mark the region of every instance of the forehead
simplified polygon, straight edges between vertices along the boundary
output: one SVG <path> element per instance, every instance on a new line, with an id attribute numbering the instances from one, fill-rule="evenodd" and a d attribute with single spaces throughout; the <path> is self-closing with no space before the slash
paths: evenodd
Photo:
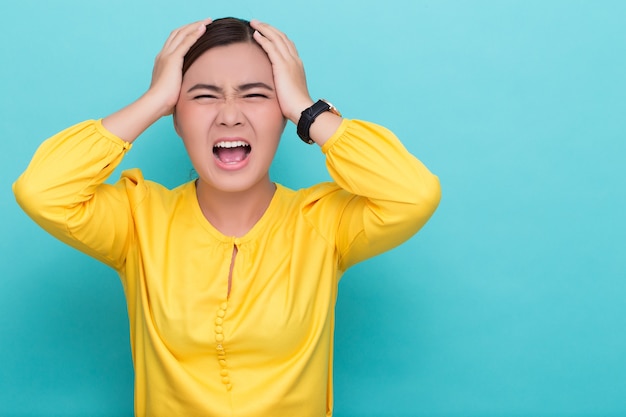
<path id="1" fill-rule="evenodd" d="M 271 63 L 267 55 L 258 45 L 251 43 L 236 43 L 228 45 L 216 47 L 209 50 L 204 53 L 190 66 L 183 79 L 183 83 L 197 82 L 216 81 L 228 82 L 228 80 L 233 80 L 238 82 L 245 81 L 261 81 L 273 84 L 273 79 Z"/>

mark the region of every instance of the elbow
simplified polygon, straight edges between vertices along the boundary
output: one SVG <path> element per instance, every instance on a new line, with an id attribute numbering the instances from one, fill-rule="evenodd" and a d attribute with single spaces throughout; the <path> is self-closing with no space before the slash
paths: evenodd
<path id="1" fill-rule="evenodd" d="M 441 189 L 438 177 L 429 173 L 411 184 L 410 188 L 405 188 L 402 198 L 394 201 L 393 205 L 386 211 L 384 216 L 380 210 L 378 220 L 380 223 L 381 227 L 388 227 L 400 236 L 402 242 L 419 231 L 425 225 L 435 212 L 441 200 Z"/>
<path id="2" fill-rule="evenodd" d="M 419 218 L 425 218 L 423 223 L 430 218 L 437 208 L 441 199 L 441 188 L 439 178 L 431 173 L 428 177 L 424 178 L 420 181 L 416 182 L 416 186 L 414 192 L 412 193 L 413 197 L 411 204 L 414 212 L 413 214 Z"/>
<path id="3" fill-rule="evenodd" d="M 417 233 L 430 219 L 439 205 L 441 198 L 441 188 L 439 180 L 437 176 L 431 175 L 429 177 L 417 182 L 415 188 L 407 202 L 404 206 L 405 208 L 403 222 L 406 228 L 406 232 L 410 235 Z"/>
<path id="4" fill-rule="evenodd" d="M 436 210 L 440 203 L 442 194 L 441 191 L 441 187 L 440 182 L 438 176 L 432 175 L 430 183 L 428 187 L 428 191 L 424 192 L 425 196 L 423 198 L 432 209 L 432 213 Z"/>
<path id="5" fill-rule="evenodd" d="M 41 203 L 38 198 L 40 194 L 32 184 L 22 176 L 13 183 L 13 194 L 17 203 L 29 216 L 33 217 L 36 213 L 40 211 Z"/>
<path id="6" fill-rule="evenodd" d="M 381 253 L 405 242 L 417 233 L 430 219 L 438 207 L 441 197 L 441 190 L 439 179 L 435 176 L 430 174 L 411 184 L 410 189 L 404 188 L 403 198 L 396 200 L 384 209 L 379 205 L 373 205 L 372 211 L 376 215 L 372 217 L 372 223 L 365 228 L 366 231 L 375 230 L 385 230 L 379 235 L 367 232 L 366 236 L 375 253 Z"/>
<path id="7" fill-rule="evenodd" d="M 34 211 L 36 211 L 37 201 L 37 197 L 38 193 L 36 191 L 27 180 L 25 180 L 22 176 L 15 181 L 12 186 L 12 190 L 14 194 L 16 201 L 21 208 L 27 213 Z"/>
<path id="8" fill-rule="evenodd" d="M 38 187 L 36 185 L 33 181 L 29 181 L 24 175 L 14 182 L 12 188 L 16 201 L 23 211 L 36 222 L 40 224 L 45 221 L 43 213 L 50 213 L 50 205 L 46 198 L 46 193 Z"/>

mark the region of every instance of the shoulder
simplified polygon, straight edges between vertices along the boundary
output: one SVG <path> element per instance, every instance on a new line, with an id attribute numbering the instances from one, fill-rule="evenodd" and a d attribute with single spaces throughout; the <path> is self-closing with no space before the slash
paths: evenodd
<path id="1" fill-rule="evenodd" d="M 131 206 L 135 207 L 149 200 L 153 204 L 165 203 L 174 199 L 178 199 L 185 196 L 193 188 L 194 182 L 192 181 L 183 184 L 171 189 L 157 182 L 145 179 L 142 171 L 138 168 L 132 168 L 122 172 L 119 180 L 115 186 L 124 189 L 131 203 Z"/>
<path id="2" fill-rule="evenodd" d="M 337 202 L 343 201 L 350 198 L 352 195 L 344 190 L 335 183 L 330 181 L 316 184 L 308 187 L 295 190 L 282 185 L 278 184 L 280 198 L 292 205 L 299 206 L 303 208 L 310 207 L 320 202 L 324 202 L 330 200 Z"/>
<path id="3" fill-rule="evenodd" d="M 296 215 L 326 237 L 332 234 L 337 227 L 343 213 L 352 200 L 359 197 L 346 191 L 333 182 L 324 182 L 309 187 L 296 190 L 292 190 L 281 186 L 280 194 L 282 208 L 292 213 L 299 213 Z"/>

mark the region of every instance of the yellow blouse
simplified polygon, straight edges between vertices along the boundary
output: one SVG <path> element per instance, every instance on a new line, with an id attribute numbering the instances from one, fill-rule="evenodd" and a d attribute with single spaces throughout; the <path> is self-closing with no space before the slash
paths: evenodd
<path id="1" fill-rule="evenodd" d="M 138 169 L 126 171 L 114 186 L 104 182 L 131 146 L 104 129 L 100 121 L 86 121 L 57 134 L 42 144 L 28 167 L 12 188 L 20 205 L 42 227 L 61 240 L 113 267 L 120 275 L 127 301 L 135 376 L 135 412 L 137 416 L 164 417 L 183 416 L 316 417 L 332 415 L 332 364 L 334 311 L 339 277 L 349 266 L 398 245 L 417 232 L 435 210 L 440 198 L 439 182 L 387 129 L 370 123 L 346 120 L 322 149 L 333 181 L 294 191 L 279 185 L 266 213 L 244 237 L 236 238 L 222 235 L 204 217 L 197 202 L 194 181 L 171 190 L 144 179 Z M 238 248 L 232 274 L 232 288 L 228 294 L 228 278 L 234 247 Z"/>

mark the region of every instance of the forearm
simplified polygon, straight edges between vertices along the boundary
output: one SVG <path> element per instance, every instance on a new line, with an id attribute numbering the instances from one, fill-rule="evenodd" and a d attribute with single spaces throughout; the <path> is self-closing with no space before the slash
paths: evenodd
<path id="1" fill-rule="evenodd" d="M 329 173 L 340 186 L 351 193 L 373 200 L 395 202 L 403 204 L 416 204 L 422 200 L 432 200 L 430 206 L 437 204 L 440 194 L 438 179 L 416 157 L 410 154 L 394 134 L 386 128 L 372 123 L 355 120 L 346 120 L 321 150 L 325 152 Z"/>
<path id="2" fill-rule="evenodd" d="M 331 138 L 338 129 L 343 121 L 342 117 L 339 116 L 330 112 L 325 112 L 320 114 L 311 125 L 309 131 L 309 135 L 314 142 L 321 147 L 323 147 L 327 141 Z"/>
<path id="3" fill-rule="evenodd" d="M 102 125 L 109 131 L 126 142 L 131 143 L 145 131 L 150 126 L 169 111 L 171 111 L 171 106 L 162 104 L 163 101 L 156 97 L 154 93 L 148 91 L 136 101 L 116 112 L 106 117 L 102 121 Z"/>

